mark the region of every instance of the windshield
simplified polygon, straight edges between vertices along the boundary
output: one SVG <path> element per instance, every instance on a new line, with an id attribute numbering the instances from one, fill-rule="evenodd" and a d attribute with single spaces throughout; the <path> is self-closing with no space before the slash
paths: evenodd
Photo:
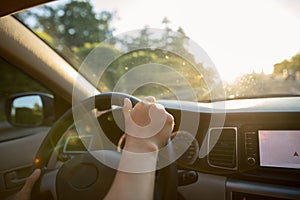
<path id="1" fill-rule="evenodd" d="M 296 0 L 237 1 L 233 0 L 226 1 L 156 0 L 149 1 L 139 0 L 122 1 L 118 0 L 104 1 L 95 1 L 80 0 L 76 1 L 57 1 L 44 6 L 31 9 L 14 15 L 53 48 L 102 92 L 113 91 L 119 91 L 133 94 L 139 97 L 150 95 L 155 96 L 159 99 L 177 99 L 179 94 L 184 100 L 199 101 L 215 101 L 225 99 L 266 97 L 271 96 L 291 96 L 300 95 L 300 2 Z"/>

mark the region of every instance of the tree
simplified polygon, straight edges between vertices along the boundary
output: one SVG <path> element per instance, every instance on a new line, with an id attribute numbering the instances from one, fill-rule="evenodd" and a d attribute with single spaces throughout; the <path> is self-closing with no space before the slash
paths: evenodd
<path id="1" fill-rule="evenodd" d="M 94 64 L 101 61 L 101 57 L 106 56 L 104 52 L 110 55 L 115 55 L 121 53 L 111 46 L 99 46 L 101 41 L 111 36 L 114 30 L 111 25 L 115 13 L 104 11 L 96 14 L 88 0 L 76 0 L 67 2 L 69 3 L 42 7 L 31 13 L 26 13 L 25 18 L 29 16 L 33 17 L 37 23 L 34 26 L 35 32 L 69 60 L 68 61 L 76 67 L 80 65 L 83 59 L 94 49 L 96 54 L 98 50 L 101 51 L 100 57 L 89 58 L 88 62 L 93 62 L 93 67 L 87 71 L 86 77 L 91 78 L 90 74 L 97 76 L 102 63 Z M 121 46 L 121 51 L 131 50 L 142 47 L 152 47 L 147 49 L 140 49 L 121 56 L 107 68 L 98 85 L 101 91 L 111 91 L 122 75 L 135 66 L 151 63 L 157 63 L 171 67 L 186 79 L 192 87 L 197 88 L 198 99 L 206 98 L 208 89 L 205 81 L 214 82 L 214 73 L 211 73 L 209 68 L 205 68 L 201 63 L 197 63 L 189 48 L 189 42 L 183 29 L 180 26 L 177 31 L 172 31 L 169 27 L 170 21 L 166 16 L 162 21 L 165 27 L 163 31 L 158 34 L 154 33 L 146 26 L 137 34 L 124 37 L 119 40 L 110 42 L 110 44 Z M 139 91 L 143 93 L 146 91 L 154 95 L 169 95 L 168 89 L 153 85 Z M 171 80 L 178 90 L 184 90 L 182 83 Z M 195 65 L 201 71 L 200 73 L 196 70 Z"/>
<path id="2" fill-rule="evenodd" d="M 299 53 L 295 55 L 289 60 L 284 60 L 281 62 L 274 65 L 274 68 L 273 73 L 276 74 L 283 73 L 284 71 L 288 71 L 293 72 L 300 71 L 300 53 Z"/>
<path id="3" fill-rule="evenodd" d="M 105 11 L 98 14 L 95 13 L 92 6 L 89 1 L 70 1 L 70 2 L 57 8 L 53 8 L 48 6 L 41 8 L 44 9 L 43 13 L 49 13 L 44 16 L 39 15 L 38 19 L 42 27 L 38 27 L 44 30 L 51 31 L 51 35 L 57 35 L 57 38 L 64 41 L 67 45 L 77 47 L 82 46 L 86 43 L 100 42 L 107 38 L 111 36 L 114 29 L 110 28 L 110 24 L 113 19 L 113 14 L 109 12 Z"/>
<path id="4" fill-rule="evenodd" d="M 291 67 L 296 71 L 300 71 L 300 53 L 296 54 L 296 55 L 292 57 L 291 62 Z"/>
<path id="5" fill-rule="evenodd" d="M 92 49 L 91 47 L 95 47 L 104 40 L 111 37 L 114 30 L 115 30 L 112 26 L 112 22 L 114 19 L 116 13 L 105 11 L 98 13 L 94 11 L 90 1 L 88 0 L 70 0 L 69 2 L 61 4 L 59 1 L 54 5 L 40 7 L 23 12 L 16 15 L 19 18 L 32 29 L 33 29 L 35 33 L 43 39 L 53 48 L 64 56 L 74 67 L 78 68 L 84 59 Z"/>

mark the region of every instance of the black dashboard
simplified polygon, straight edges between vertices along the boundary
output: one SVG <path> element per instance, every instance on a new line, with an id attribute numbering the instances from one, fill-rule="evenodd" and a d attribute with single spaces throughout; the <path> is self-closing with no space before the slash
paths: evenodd
<path id="1" fill-rule="evenodd" d="M 218 108 L 218 105 L 212 106 L 199 103 L 200 108 L 194 108 L 189 102 L 185 105 L 181 104 L 181 110 L 176 109 L 176 105 L 169 102 L 163 102 L 172 114 L 177 117 L 183 112 L 189 112 L 194 114 L 195 110 L 200 110 L 200 114 L 199 127 L 195 138 L 200 148 L 200 153 L 196 151 L 199 157 L 192 164 L 185 161 L 188 160 L 187 155 L 191 155 L 195 152 L 194 145 L 192 145 L 191 153 L 186 153 L 184 158 L 178 160 L 178 165 L 184 169 L 193 170 L 201 173 L 217 175 L 226 177 L 226 199 L 300 199 L 300 125 L 299 121 L 300 117 L 300 97 L 293 97 L 291 98 L 277 98 L 238 100 L 233 100 L 225 102 L 225 109 Z M 219 118 L 225 115 L 225 119 L 223 125 L 218 120 L 214 121 L 212 115 L 220 115 Z M 205 156 L 201 155 L 201 146 L 207 146 Z M 210 145 L 211 142 L 216 136 L 217 142 Z"/>

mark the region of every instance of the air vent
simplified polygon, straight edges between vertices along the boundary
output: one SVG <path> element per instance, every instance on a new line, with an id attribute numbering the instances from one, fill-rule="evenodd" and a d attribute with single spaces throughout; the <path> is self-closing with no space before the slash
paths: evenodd
<path id="1" fill-rule="evenodd" d="M 230 169 L 236 169 L 237 167 L 237 129 L 233 127 L 225 127 L 221 128 L 211 128 L 209 132 L 209 135 L 208 146 L 211 150 L 208 155 L 208 164 L 214 167 Z"/>

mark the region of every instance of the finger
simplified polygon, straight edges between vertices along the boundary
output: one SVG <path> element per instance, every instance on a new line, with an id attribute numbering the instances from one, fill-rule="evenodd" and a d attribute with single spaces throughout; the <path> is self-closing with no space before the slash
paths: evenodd
<path id="1" fill-rule="evenodd" d="M 166 122 L 169 123 L 174 123 L 174 117 L 168 112 L 166 110 L 164 106 L 160 104 L 156 103 L 157 104 L 152 105 L 152 107 L 156 107 L 155 108 L 163 113 L 165 113 L 167 115 Z"/>
<path id="2" fill-rule="evenodd" d="M 130 112 L 132 109 L 132 105 L 131 101 L 127 98 L 124 99 L 123 111 L 124 117 L 127 118 L 130 116 Z"/>
<path id="3" fill-rule="evenodd" d="M 24 186 L 23 187 L 21 191 L 25 193 L 29 193 L 30 194 L 33 187 L 36 182 L 39 178 L 41 173 L 41 170 L 39 169 L 35 169 L 34 171 L 27 179 Z"/>
<path id="4" fill-rule="evenodd" d="M 155 104 L 156 102 L 156 101 L 155 97 L 151 96 L 147 96 L 149 97 L 145 97 L 143 101 L 147 102 L 148 103 Z"/>
<path id="5" fill-rule="evenodd" d="M 177 134 L 176 130 L 175 132 L 172 132 L 170 138 L 173 139 Z"/>
<path id="6" fill-rule="evenodd" d="M 167 112 L 167 117 L 166 121 L 169 123 L 175 124 L 174 123 L 174 118 L 171 114 Z"/>
<path id="7" fill-rule="evenodd" d="M 151 103 L 155 101 L 155 100 L 156 99 L 148 97 L 150 98 L 143 99 L 142 101 L 135 105 L 134 110 L 137 111 L 131 114 L 133 114 L 132 117 L 135 117 L 133 115 L 143 115 L 147 114 L 146 115 L 148 116 L 150 107 L 154 105 L 154 103 Z"/>

